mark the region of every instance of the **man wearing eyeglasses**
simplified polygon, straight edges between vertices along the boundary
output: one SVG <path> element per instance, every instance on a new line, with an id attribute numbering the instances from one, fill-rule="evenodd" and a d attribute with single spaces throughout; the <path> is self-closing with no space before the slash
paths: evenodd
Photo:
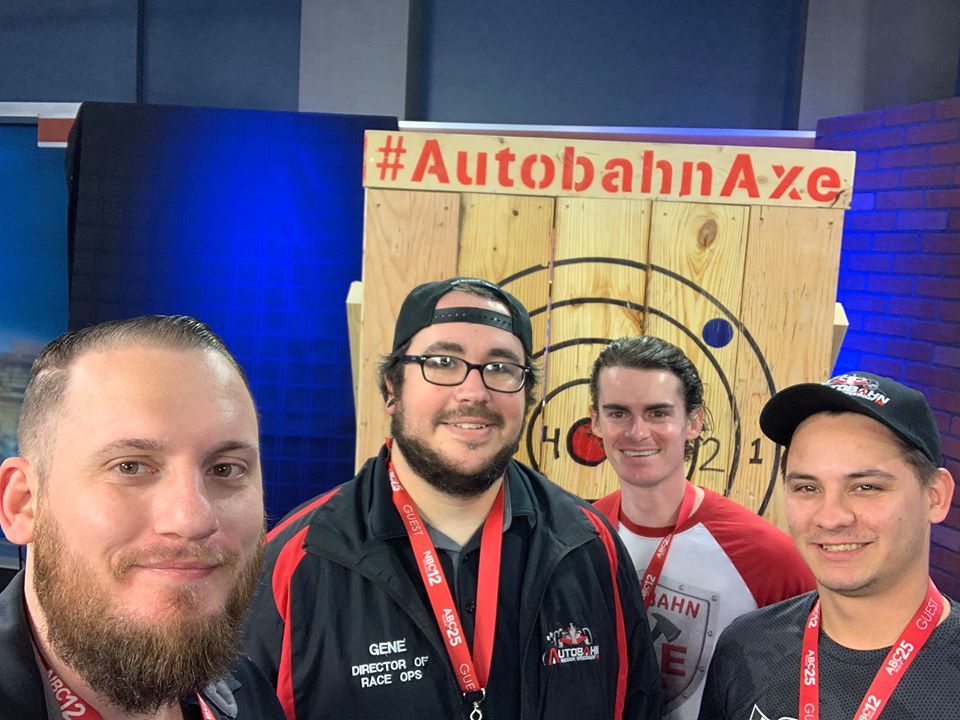
<path id="1" fill-rule="evenodd" d="M 491 283 L 469 277 L 419 285 L 404 300 L 397 320 L 392 350 L 380 365 L 380 383 L 391 424 L 391 439 L 354 479 L 294 511 L 269 534 L 266 573 L 248 630 L 246 650 L 273 680 L 288 718 L 462 718 L 467 719 L 660 718 L 659 678 L 635 572 L 614 531 L 597 511 L 511 458 L 519 446 L 525 413 L 535 399 L 536 372 L 532 365 L 532 330 L 528 312 L 513 296 Z"/>

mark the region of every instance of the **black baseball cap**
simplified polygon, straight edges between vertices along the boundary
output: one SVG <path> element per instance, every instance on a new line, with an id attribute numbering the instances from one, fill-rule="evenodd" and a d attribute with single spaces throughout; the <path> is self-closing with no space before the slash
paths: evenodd
<path id="1" fill-rule="evenodd" d="M 940 434 L 930 408 L 922 394 L 891 379 L 866 372 L 856 371 L 837 376 L 822 384 L 812 383 L 794 385 L 778 392 L 765 404 L 760 416 L 760 427 L 766 436 L 780 445 L 788 445 L 798 425 L 811 415 L 825 411 L 843 411 L 863 414 L 885 425 L 910 446 L 920 450 L 936 467 L 941 464 Z"/>
<path id="2" fill-rule="evenodd" d="M 506 330 L 519 338 L 528 357 L 532 354 L 532 328 L 529 314 L 525 307 L 512 295 L 493 283 L 482 279 L 466 277 L 456 277 L 450 279 L 425 283 L 413 289 L 404 300 L 397 319 L 392 350 L 396 351 L 422 329 L 435 324 L 450 322 L 464 322 L 484 324 Z M 473 307 L 455 307 L 436 310 L 436 305 L 440 298 L 452 291 L 461 290 L 466 286 L 482 287 L 487 289 L 509 309 L 510 315 L 486 309 Z"/>

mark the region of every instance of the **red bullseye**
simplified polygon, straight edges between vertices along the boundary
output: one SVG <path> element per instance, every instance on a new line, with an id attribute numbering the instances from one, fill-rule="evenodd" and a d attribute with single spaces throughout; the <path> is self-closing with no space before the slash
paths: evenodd
<path id="1" fill-rule="evenodd" d="M 591 422 L 589 418 L 582 418 L 574 423 L 567 437 L 567 448 L 572 459 L 577 463 L 588 466 L 597 466 L 605 459 L 605 452 L 601 440 L 591 432 Z"/>

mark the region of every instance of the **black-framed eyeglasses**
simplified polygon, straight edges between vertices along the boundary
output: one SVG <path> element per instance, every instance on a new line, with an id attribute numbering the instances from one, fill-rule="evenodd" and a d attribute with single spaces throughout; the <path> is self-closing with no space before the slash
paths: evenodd
<path id="1" fill-rule="evenodd" d="M 463 384 L 471 370 L 478 370 L 483 384 L 487 389 L 498 392 L 513 393 L 520 391 L 524 387 L 527 377 L 531 371 L 530 367 L 510 362 L 494 361 L 479 364 L 469 363 L 461 358 L 445 355 L 401 355 L 398 360 L 405 363 L 416 363 L 420 365 L 424 380 L 432 384 L 444 386 L 455 386 Z"/>

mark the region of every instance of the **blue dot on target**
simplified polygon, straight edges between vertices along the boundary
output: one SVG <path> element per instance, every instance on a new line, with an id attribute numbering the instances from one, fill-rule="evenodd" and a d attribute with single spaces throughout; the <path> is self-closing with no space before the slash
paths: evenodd
<path id="1" fill-rule="evenodd" d="M 733 328 L 730 322 L 721 318 L 716 318 L 708 321 L 704 326 L 702 332 L 702 336 L 705 342 L 709 345 L 716 348 L 721 348 L 729 344 L 733 338 L 734 332 Z"/>

